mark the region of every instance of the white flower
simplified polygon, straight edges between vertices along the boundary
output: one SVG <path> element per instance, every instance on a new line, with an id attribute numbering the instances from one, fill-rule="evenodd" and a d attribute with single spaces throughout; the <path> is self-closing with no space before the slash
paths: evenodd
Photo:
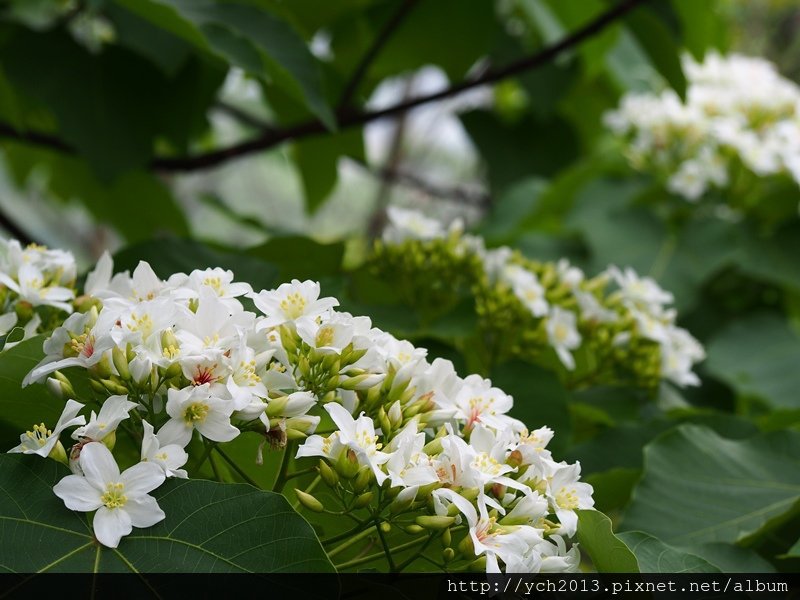
<path id="1" fill-rule="evenodd" d="M 79 460 L 83 475 L 68 475 L 54 486 L 54 491 L 70 510 L 82 512 L 96 511 L 93 522 L 94 533 L 98 541 L 107 547 L 116 548 L 122 537 L 131 533 L 133 527 L 149 527 L 164 519 L 165 515 L 154 498 L 147 494 L 165 481 L 164 470 L 154 463 L 139 463 L 121 473 L 110 451 L 101 443 L 90 443 L 82 448 Z"/>
<path id="2" fill-rule="evenodd" d="M 13 453 L 36 454 L 43 457 L 47 457 L 59 441 L 59 434 L 68 427 L 85 424 L 85 416 L 77 416 L 84 405 L 70 399 L 66 404 L 64 409 L 55 426 L 52 430 L 48 430 L 44 424 L 34 425 L 32 430 L 20 435 L 20 444 L 7 452 Z"/>
<path id="3" fill-rule="evenodd" d="M 153 425 L 143 420 L 142 424 L 144 431 L 141 450 L 141 462 L 151 462 L 160 466 L 167 477 L 188 478 L 187 472 L 183 469 L 179 469 L 188 461 L 188 455 L 182 446 L 165 439 L 164 435 L 154 433 Z"/>
<path id="4" fill-rule="evenodd" d="M 503 273 L 503 277 L 511 287 L 516 297 L 526 306 L 533 316 L 537 317 L 541 317 L 547 314 L 549 305 L 545 297 L 545 289 L 539 282 L 536 274 L 518 265 L 511 265 L 505 267 Z"/>
<path id="5" fill-rule="evenodd" d="M 438 238 L 443 238 L 446 234 L 446 230 L 439 221 L 429 218 L 417 211 L 390 206 L 386 210 L 388 224 L 383 234 L 383 238 L 386 242 L 397 244 L 409 239 L 418 240 L 430 240 Z"/>
<path id="6" fill-rule="evenodd" d="M 434 412 L 429 418 L 433 422 L 439 421 L 441 417 L 454 419 L 463 424 L 464 430 L 471 430 L 476 423 L 499 429 L 503 429 L 510 426 L 522 426 L 518 421 L 506 415 L 513 405 L 513 398 L 498 388 L 493 386 L 491 381 L 476 375 L 471 375 L 464 379 L 454 397 L 443 395 L 438 396 L 434 395 L 434 401 L 439 410 Z"/>
<path id="7" fill-rule="evenodd" d="M 672 294 L 664 290 L 650 277 L 639 277 L 633 269 L 629 267 L 622 271 L 613 265 L 608 268 L 608 272 L 617 283 L 623 300 L 630 308 L 634 308 L 650 314 L 658 314 L 664 305 L 672 303 L 674 299 Z"/>
<path id="8" fill-rule="evenodd" d="M 188 444 L 195 429 L 204 437 L 212 441 L 223 442 L 231 441 L 241 432 L 231 424 L 230 419 L 234 407 L 231 402 L 216 397 L 212 397 L 209 384 L 199 386 L 186 388 L 181 390 L 169 389 L 166 410 L 171 419 L 159 430 L 159 435 L 165 439 L 184 447 Z"/>
<path id="9" fill-rule="evenodd" d="M 574 511 L 578 509 L 588 509 L 594 506 L 592 495 L 593 490 L 591 485 L 578 481 L 580 476 L 580 463 L 560 466 L 551 477 L 548 487 L 548 497 L 561 525 L 559 531 L 565 535 L 570 536 L 574 535 L 577 530 L 578 517 Z"/>
<path id="10" fill-rule="evenodd" d="M 72 312 L 72 306 L 70 302 L 74 297 L 74 290 L 48 282 L 48 275 L 35 265 L 29 264 L 24 264 L 19 267 L 16 281 L 5 273 L 0 272 L 0 282 L 19 295 L 21 299 L 28 302 L 34 306 L 46 305 L 55 307 L 67 312 Z"/>
<path id="11" fill-rule="evenodd" d="M 276 289 L 269 291 L 264 290 L 257 294 L 250 295 L 258 309 L 266 315 L 266 319 L 260 320 L 258 330 L 271 327 L 275 327 L 287 322 L 292 322 L 303 316 L 308 316 L 314 318 L 322 315 L 340 303 L 334 297 L 319 298 L 320 290 L 320 284 L 309 280 L 302 282 L 296 279 L 289 283 L 282 284 Z"/>
<path id="12" fill-rule="evenodd" d="M 579 347 L 581 343 L 581 337 L 576 326 L 577 318 L 573 312 L 563 309 L 557 306 L 553 306 L 546 322 L 546 329 L 549 342 L 556 352 L 561 362 L 567 369 L 572 370 L 575 368 L 575 361 L 570 351 Z"/>
<path id="13" fill-rule="evenodd" d="M 129 412 L 138 406 L 136 403 L 128 401 L 127 397 L 123 395 L 115 395 L 107 398 L 102 405 L 98 415 L 92 410 L 90 420 L 86 425 L 75 430 L 71 437 L 76 440 L 82 440 L 86 439 L 94 441 L 100 441 L 108 435 L 116 430 L 120 423 L 129 417 Z"/>

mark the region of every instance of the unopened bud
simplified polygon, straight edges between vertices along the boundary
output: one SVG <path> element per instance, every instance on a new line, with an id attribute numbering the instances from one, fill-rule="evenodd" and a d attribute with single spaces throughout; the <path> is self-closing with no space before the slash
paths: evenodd
<path id="1" fill-rule="evenodd" d="M 131 378 L 126 352 L 119 347 L 115 346 L 112 350 L 112 357 L 113 363 L 116 368 L 119 375 L 123 380 L 130 380 Z"/>
<path id="2" fill-rule="evenodd" d="M 102 394 L 108 394 L 106 389 L 97 379 L 90 378 L 88 381 L 91 389 L 96 392 Z"/>
<path id="3" fill-rule="evenodd" d="M 174 362 L 165 370 L 164 375 L 165 379 L 170 379 L 178 376 L 182 374 L 182 368 L 180 362 Z"/>
<path id="4" fill-rule="evenodd" d="M 102 379 L 101 383 L 110 394 L 123 395 L 127 395 L 129 390 L 125 387 L 109 379 Z"/>
<path id="5" fill-rule="evenodd" d="M 353 506 L 356 508 L 362 508 L 370 504 L 374 496 L 373 491 L 368 491 L 358 496 L 354 502 Z"/>
<path id="6" fill-rule="evenodd" d="M 319 472 L 320 476 L 325 483 L 330 487 L 336 486 L 339 480 L 337 473 L 330 467 L 326 461 L 320 459 L 319 466 Z"/>
<path id="7" fill-rule="evenodd" d="M 450 546 L 452 541 L 452 537 L 450 528 L 446 528 L 443 532 L 441 537 L 442 543 L 445 547 L 449 547 Z"/>
<path id="8" fill-rule="evenodd" d="M 109 450 L 113 450 L 115 445 L 116 439 L 116 431 L 112 431 L 106 435 L 102 439 L 98 440 L 103 443 Z"/>
<path id="9" fill-rule="evenodd" d="M 436 455 L 440 454 L 443 450 L 441 438 L 436 438 L 428 443 L 422 448 L 423 452 L 429 455 Z"/>
<path id="10" fill-rule="evenodd" d="M 295 429 L 286 429 L 285 433 L 287 440 L 303 440 L 307 438 L 307 434 Z"/>
<path id="11" fill-rule="evenodd" d="M 359 465 L 357 456 L 352 449 L 349 449 L 341 453 L 336 462 L 335 469 L 340 476 L 349 479 L 355 477 L 359 471 Z"/>
<path id="12" fill-rule="evenodd" d="M 19 322 L 24 323 L 30 320 L 33 316 L 34 312 L 33 305 L 29 302 L 22 300 L 18 300 L 15 306 L 15 311 L 19 320 Z"/>
<path id="13" fill-rule="evenodd" d="M 468 570 L 473 572 L 477 572 L 484 573 L 486 570 L 486 564 L 487 560 L 485 554 L 479 557 L 468 566 Z"/>
<path id="14" fill-rule="evenodd" d="M 395 401 L 391 406 L 388 412 L 388 417 L 389 421 L 394 429 L 398 428 L 402 424 L 403 418 L 401 407 L 399 401 Z"/>
<path id="15" fill-rule="evenodd" d="M 424 528 L 416 524 L 411 524 L 405 528 L 405 532 L 411 535 L 415 535 L 421 533 L 426 530 Z"/>
<path id="16" fill-rule="evenodd" d="M 515 468 L 523 464 L 524 459 L 522 453 L 518 449 L 514 449 L 509 455 L 506 461 L 507 464 Z"/>
<path id="17" fill-rule="evenodd" d="M 369 485 L 373 478 L 373 474 L 369 466 L 365 466 L 361 467 L 355 480 L 353 486 L 355 492 L 358 493 L 364 490 Z"/>
<path id="18" fill-rule="evenodd" d="M 277 417 L 282 414 L 287 405 L 289 400 L 289 396 L 283 396 L 275 399 L 270 399 L 267 405 L 266 412 L 267 417 Z"/>
<path id="19" fill-rule="evenodd" d="M 65 449 L 60 441 L 57 441 L 55 445 L 52 449 L 48 455 L 48 457 L 61 463 L 69 467 L 69 461 Z"/>
<path id="20" fill-rule="evenodd" d="M 451 561 L 455 558 L 455 552 L 452 548 L 448 547 L 445 547 L 442 553 L 442 557 L 445 563 L 447 563 Z"/>
<path id="21" fill-rule="evenodd" d="M 391 531 L 392 527 L 390 523 L 385 521 L 380 524 L 380 528 L 383 533 L 388 533 Z"/>
<path id="22" fill-rule="evenodd" d="M 455 518 L 451 516 L 428 515 L 416 516 L 415 523 L 426 529 L 435 531 L 442 530 L 451 526 L 455 522 Z"/>
<path id="23" fill-rule="evenodd" d="M 302 491 L 298 489 L 294 489 L 300 503 L 306 508 L 314 512 L 323 512 L 324 508 L 321 502 L 309 493 Z"/>
<path id="24" fill-rule="evenodd" d="M 89 295 L 80 295 L 73 302 L 73 306 L 76 312 L 82 313 L 86 313 L 94 307 L 97 311 L 102 308 L 102 302 L 99 298 Z"/>

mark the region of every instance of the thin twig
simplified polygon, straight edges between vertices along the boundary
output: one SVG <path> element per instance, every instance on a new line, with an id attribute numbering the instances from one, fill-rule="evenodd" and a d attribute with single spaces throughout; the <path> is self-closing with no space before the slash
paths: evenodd
<path id="1" fill-rule="evenodd" d="M 371 46 L 364 55 L 354 71 L 350 79 L 345 86 L 339 100 L 338 107 L 339 111 L 345 110 L 349 105 L 352 98 L 367 73 L 369 68 L 380 53 L 383 48 L 416 4 L 418 0 L 404 0 L 398 10 L 386 23 L 383 28 L 376 36 Z"/>

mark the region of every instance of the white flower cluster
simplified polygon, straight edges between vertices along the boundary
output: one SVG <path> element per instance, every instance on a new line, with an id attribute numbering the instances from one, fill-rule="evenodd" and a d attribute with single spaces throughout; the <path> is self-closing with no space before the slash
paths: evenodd
<path id="1" fill-rule="evenodd" d="M 543 323 L 547 342 L 553 349 L 564 367 L 572 372 L 576 367 L 574 353 L 599 324 L 619 328 L 613 335 L 611 342 L 616 347 L 626 347 L 634 336 L 653 342 L 659 346 L 660 376 L 680 386 L 699 385 L 700 381 L 691 368 L 706 357 L 701 344 L 688 332 L 675 324 L 677 312 L 667 307 L 674 299 L 672 293 L 662 290 L 651 277 L 639 277 L 631 267 L 621 270 L 614 265 L 591 280 L 578 268 L 565 259 L 558 261 L 549 272 L 547 284 L 508 247 L 486 249 L 481 237 L 458 233 L 463 229 L 460 223 L 447 229 L 435 220 L 405 209 L 390 208 L 388 212 L 389 222 L 383 241 L 390 245 L 410 240 L 425 241 L 459 235 L 456 253 L 461 254 L 473 253 L 479 260 L 485 277 L 479 278 L 482 285 L 509 290 L 533 317 Z M 605 296 L 601 292 L 608 282 L 614 282 L 617 290 Z"/>
<path id="2" fill-rule="evenodd" d="M 605 115 L 605 123 L 615 134 L 626 138 L 626 155 L 633 167 L 642 170 L 653 170 L 665 176 L 669 190 L 693 202 L 711 188 L 727 188 L 741 166 L 758 176 L 786 174 L 800 184 L 800 87 L 781 76 L 769 61 L 733 54 L 726 57 L 711 51 L 700 64 L 687 55 L 682 61 L 688 84 L 685 103 L 670 89 L 658 94 L 631 93 L 624 97 L 619 108 Z"/>
<path id="3" fill-rule="evenodd" d="M 76 275 L 75 259 L 71 253 L 61 250 L 54 250 L 38 245 L 32 244 L 24 248 L 17 240 L 0 240 L 0 335 L 5 335 L 18 325 L 24 329 L 24 338 L 32 337 L 43 322 L 41 315 L 33 309 L 40 307 L 50 307 L 70 314 L 73 310 L 72 301 L 75 297 L 74 286 Z M 26 319 L 22 322 L 18 313 L 26 314 Z M 12 347 L 10 343 L 5 347 Z"/>
<path id="4" fill-rule="evenodd" d="M 577 569 L 580 554 L 571 540 L 579 526 L 576 511 L 593 507 L 591 486 L 579 481 L 580 465 L 555 461 L 546 447 L 554 432 L 546 427 L 531 432 L 508 415 L 513 399 L 481 376 L 458 377 L 451 361 L 426 358 L 428 352 L 372 326 L 370 319 L 336 311 L 337 299 L 320 297 L 319 283 L 294 281 L 255 294 L 248 284 L 235 282 L 230 271 L 210 269 L 160 279 L 144 261 L 131 273 L 113 274 L 113 262 L 106 254 L 87 278 L 85 293 L 97 301 L 86 312 L 71 314 L 44 344 L 46 356 L 26 377 L 25 384 L 46 379 L 67 397 L 75 394 L 61 368 L 86 368 L 100 408 L 85 416 L 86 406 L 70 398 L 58 423 L 51 431 L 42 423 L 20 437 L 20 445 L 11 450 L 64 460 L 74 472 L 57 483 L 54 491 L 72 511 L 95 511 L 94 532 L 102 544 L 114 547 L 136 527 L 149 527 L 165 517 L 156 500 L 148 494 L 168 477 L 186 477 L 187 448 L 193 437 L 207 444 L 231 441 L 243 431 L 256 431 L 284 446 L 288 440 L 304 440 L 295 457 L 321 457 L 328 465 L 326 472 L 367 479 L 394 500 L 392 513 L 416 512 L 418 527 L 438 531 L 451 525 L 467 528 L 466 561 L 484 560 L 488 571 L 564 571 Z M 141 462 L 121 472 L 111 452 L 119 429 L 142 435 Z M 326 411 L 336 430 L 325 437 L 313 434 Z M 58 438 L 69 427 L 74 444 L 67 452 Z M 248 297 L 262 315 L 245 310 L 241 298 Z M 298 494 L 305 504 L 318 500 Z"/>

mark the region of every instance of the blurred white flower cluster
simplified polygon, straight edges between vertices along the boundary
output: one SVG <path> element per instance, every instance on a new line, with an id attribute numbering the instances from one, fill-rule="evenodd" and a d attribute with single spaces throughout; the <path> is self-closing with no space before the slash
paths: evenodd
<path id="1" fill-rule="evenodd" d="M 409 255 L 433 240 L 449 240 L 442 250 L 460 259 L 468 254 L 475 257 L 475 273 L 472 289 L 483 324 L 512 347 L 515 336 L 523 353 L 527 347 L 532 356 L 541 356 L 542 347 L 551 347 L 563 367 L 570 372 L 577 370 L 576 354 L 591 352 L 599 357 L 606 356 L 605 367 L 613 371 L 613 362 L 625 362 L 629 370 L 684 386 L 701 384 L 692 367 L 706 357 L 702 346 L 688 331 L 676 325 L 677 310 L 668 307 L 675 300 L 672 294 L 664 290 L 650 277 L 639 277 L 631 267 L 622 270 L 614 265 L 591 279 L 565 259 L 552 263 L 536 263 L 526 259 L 508 247 L 487 249 L 481 237 L 463 233 L 463 225 L 457 221 L 448 227 L 415 211 L 391 207 L 387 210 L 389 221 L 382 241 L 388 250 Z M 526 318 L 516 319 L 519 308 Z M 593 362 L 603 363 L 602 357 Z"/>
<path id="2" fill-rule="evenodd" d="M 21 340 L 31 337 L 43 327 L 43 319 L 48 322 L 53 314 L 72 313 L 75 296 L 76 263 L 73 255 L 67 251 L 49 249 L 43 246 L 32 244 L 24 248 L 17 240 L 0 240 L 0 336 L 4 336 L 17 327 L 21 328 L 19 339 L 5 344 L 4 348 L 10 348 Z"/>
<path id="3" fill-rule="evenodd" d="M 741 168 L 757 176 L 785 175 L 800 183 L 800 87 L 780 75 L 769 61 L 734 54 L 725 56 L 710 51 L 701 63 L 687 55 L 682 59 L 688 86 L 684 103 L 671 88 L 660 93 L 631 93 L 624 97 L 619 108 L 605 115 L 605 122 L 612 132 L 624 139 L 626 155 L 631 165 L 638 170 L 654 172 L 665 179 L 668 190 L 691 201 L 697 200 L 712 188 L 724 189 L 734 184 Z"/>
<path id="4" fill-rule="evenodd" d="M 94 530 L 99 542 L 115 548 L 134 527 L 148 527 L 166 518 L 151 492 L 169 477 L 188 477 L 184 468 L 194 448 L 206 453 L 246 431 L 263 435 L 263 445 L 292 448 L 301 439 L 295 458 L 314 457 L 321 476 L 344 512 L 369 511 L 364 528 L 374 527 L 376 517 L 390 524 L 405 514 L 404 531 L 420 540 L 442 539 L 444 559 L 450 569 L 484 567 L 489 571 L 566 571 L 578 569 L 579 552 L 572 540 L 578 528 L 577 510 L 593 508 L 592 487 L 579 481 L 580 465 L 556 461 L 546 447 L 554 433 L 545 426 L 533 432 L 508 414 L 514 400 L 481 376 L 458 377 L 450 360 L 427 360 L 427 352 L 372 326 L 369 318 L 335 310 L 338 300 L 321 296 L 318 282 L 297 280 L 257 293 L 226 271 L 216 268 L 176 274 L 163 281 L 144 261 L 132 272 L 113 274 L 113 262 L 106 254 L 87 278 L 85 312 L 72 313 L 44 344 L 46 356 L 26 377 L 25 385 L 48 378 L 50 388 L 69 400 L 53 430 L 41 423 L 22 435 L 13 451 L 48 456 L 68 464 L 73 472 L 55 485 L 55 492 L 72 511 L 95 511 Z M 113 452 L 119 434 L 141 441 L 140 461 L 121 471 Z M 86 374 L 94 396 L 76 401 L 73 380 Z M 309 510 L 324 511 L 322 503 L 308 491 L 297 490 L 298 501 Z M 322 415 L 332 421 L 334 428 L 323 436 L 315 434 Z M 66 450 L 59 437 L 70 427 L 72 441 Z M 245 309 L 244 298 L 250 299 L 260 314 Z"/>

